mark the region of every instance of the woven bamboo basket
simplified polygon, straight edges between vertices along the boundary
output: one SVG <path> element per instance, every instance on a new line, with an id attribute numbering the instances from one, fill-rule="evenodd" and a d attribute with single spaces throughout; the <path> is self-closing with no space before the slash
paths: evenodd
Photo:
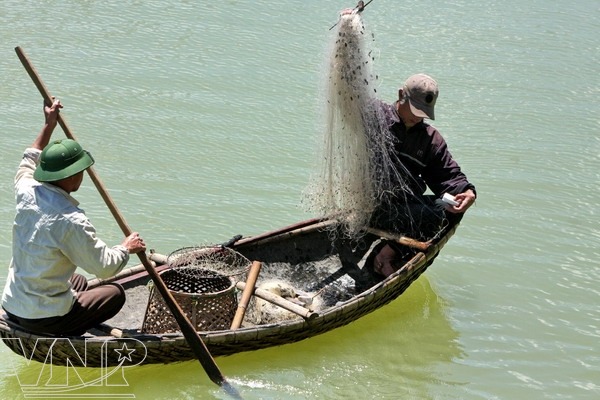
<path id="1" fill-rule="evenodd" d="M 237 307 L 237 299 L 234 281 L 229 277 L 214 273 L 210 276 L 198 276 L 189 272 L 190 268 L 183 267 L 164 271 L 161 276 L 167 287 L 185 314 L 197 331 L 213 331 L 229 329 Z M 153 287 L 151 291 L 142 327 L 142 332 L 154 334 L 173 333 L 180 331 L 178 324 L 159 292 Z"/>

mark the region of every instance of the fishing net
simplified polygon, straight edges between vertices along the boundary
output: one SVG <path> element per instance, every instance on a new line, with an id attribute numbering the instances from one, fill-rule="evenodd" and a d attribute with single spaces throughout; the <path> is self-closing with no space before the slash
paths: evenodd
<path id="1" fill-rule="evenodd" d="M 403 168 L 393 151 L 395 139 L 387 126 L 385 115 L 376 98 L 378 78 L 373 72 L 372 68 L 375 58 L 372 51 L 367 48 L 367 33 L 359 13 L 340 17 L 329 53 L 327 81 L 325 85 L 324 117 L 324 136 L 319 157 L 320 167 L 307 189 L 305 199 L 309 209 L 320 214 L 336 216 L 344 228 L 345 233 L 351 237 L 358 236 L 364 228 L 368 227 L 373 213 L 377 209 L 389 209 L 397 204 L 397 193 L 411 190 L 404 180 Z"/>
<path id="2" fill-rule="evenodd" d="M 167 265 L 172 269 L 179 269 L 181 274 L 184 274 L 191 278 L 201 277 L 206 278 L 225 276 L 236 278 L 247 273 L 251 265 L 251 261 L 238 252 L 230 248 L 217 245 L 218 246 L 205 246 L 185 247 L 177 250 L 168 255 L 167 260 Z"/>

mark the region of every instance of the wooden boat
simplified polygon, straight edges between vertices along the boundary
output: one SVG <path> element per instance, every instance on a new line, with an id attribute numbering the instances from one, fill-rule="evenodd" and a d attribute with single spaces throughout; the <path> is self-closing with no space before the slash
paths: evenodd
<path id="1" fill-rule="evenodd" d="M 312 219 L 259 235 L 245 238 L 237 237 L 227 244 L 214 248 L 230 248 L 250 260 L 260 261 L 262 266 L 253 298 L 262 299 L 282 312 L 268 321 L 249 321 L 248 311 L 240 329 L 200 330 L 199 334 L 213 356 L 221 356 L 296 342 L 348 324 L 381 307 L 400 296 L 426 269 L 455 231 L 456 226 L 449 229 L 435 242 L 421 242 L 375 230 L 369 230 L 359 239 L 350 240 L 335 234 L 335 220 Z M 91 287 L 112 282 L 120 282 L 128 293 L 127 303 L 119 315 L 80 337 L 46 337 L 28 332 L 0 316 L 0 339 L 18 355 L 44 363 L 93 367 L 177 362 L 193 359 L 194 356 L 181 332 L 163 333 L 149 333 L 140 331 L 151 296 L 147 286 L 150 280 L 143 266 L 134 266 L 107 280 L 94 279 L 89 281 Z M 401 268 L 386 278 L 373 272 L 373 260 L 378 248 L 391 240 L 403 245 L 405 259 Z M 261 288 L 262 284 L 279 277 L 290 277 L 290 284 L 312 300 L 321 299 L 318 307 L 283 297 Z M 172 269 L 166 256 L 154 253 L 149 256 L 162 274 Z M 245 282 L 236 282 L 237 298 L 241 297 Z"/>

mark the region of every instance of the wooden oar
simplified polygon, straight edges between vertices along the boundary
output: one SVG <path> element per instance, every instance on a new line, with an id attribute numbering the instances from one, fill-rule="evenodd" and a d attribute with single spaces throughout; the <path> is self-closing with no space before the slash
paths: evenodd
<path id="1" fill-rule="evenodd" d="M 244 289 L 233 320 L 230 329 L 235 330 L 240 327 L 244 317 L 248 305 L 251 297 L 254 291 L 256 282 L 262 265 L 260 261 L 254 261 L 251 266 L 246 282 L 246 285 Z"/>
<path id="2" fill-rule="evenodd" d="M 167 305 L 174 316 L 186 340 L 211 380 L 222 387 L 230 394 L 236 398 L 241 398 L 237 390 L 226 381 L 204 343 L 170 292 L 162 279 L 152 266 L 145 252 L 141 252 L 137 255 L 153 281 L 155 286 L 164 299 Z M 93 168 L 89 167 L 87 171 L 94 184 L 126 237 L 133 232 L 117 207 Z M 33 66 L 24 52 L 19 46 L 14 49 L 22 63 L 47 104 L 52 104 L 52 97 Z M 58 122 L 69 139 L 76 140 L 63 118 L 58 114 Z"/>

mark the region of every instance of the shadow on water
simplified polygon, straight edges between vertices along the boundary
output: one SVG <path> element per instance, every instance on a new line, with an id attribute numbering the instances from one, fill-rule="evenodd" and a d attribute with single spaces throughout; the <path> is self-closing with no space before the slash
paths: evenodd
<path id="1" fill-rule="evenodd" d="M 453 328 L 447 313 L 447 305 L 434 291 L 426 277 L 422 276 L 397 300 L 369 315 L 344 327 L 298 343 L 254 352 L 239 354 L 229 359 L 235 360 L 232 372 L 236 384 L 253 398 L 321 398 L 336 399 L 403 398 L 403 395 L 423 399 L 430 398 L 429 384 L 458 385 L 448 377 L 438 374 L 436 367 L 452 363 L 463 354 L 459 344 L 458 332 Z"/>

